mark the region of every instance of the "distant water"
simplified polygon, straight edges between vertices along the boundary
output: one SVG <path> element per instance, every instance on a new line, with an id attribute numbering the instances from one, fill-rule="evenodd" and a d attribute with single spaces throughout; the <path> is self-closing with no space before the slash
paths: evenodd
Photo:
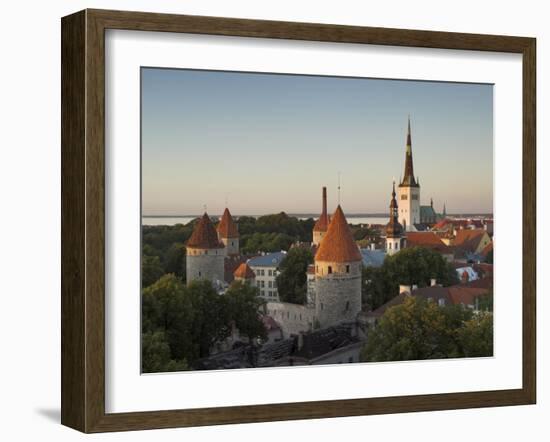
<path id="1" fill-rule="evenodd" d="M 152 226 L 167 225 L 186 224 L 197 217 L 182 216 L 180 217 L 142 217 L 142 224 Z M 365 216 L 356 216 L 350 215 L 346 217 L 350 224 L 386 224 L 388 221 L 388 217 L 372 216 L 373 217 Z M 307 217 L 299 217 L 299 219 L 307 219 Z"/>

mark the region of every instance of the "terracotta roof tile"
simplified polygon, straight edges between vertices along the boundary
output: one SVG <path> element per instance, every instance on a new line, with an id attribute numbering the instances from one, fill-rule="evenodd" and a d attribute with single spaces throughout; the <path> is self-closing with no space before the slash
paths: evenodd
<path id="1" fill-rule="evenodd" d="M 235 271 L 234 273 L 234 277 L 237 278 L 247 279 L 251 279 L 255 278 L 255 274 L 251 268 L 250 268 L 246 262 L 242 262 L 239 266 Z"/>
<path id="2" fill-rule="evenodd" d="M 223 244 L 219 242 L 216 231 L 206 211 L 196 225 L 191 236 L 185 246 L 192 248 L 213 249 L 224 248 Z"/>
<path id="3" fill-rule="evenodd" d="M 320 244 L 315 256 L 315 261 L 334 262 L 346 262 L 361 261 L 362 258 L 357 245 L 354 240 L 350 229 L 344 214 L 340 206 L 338 206 L 332 217 L 327 231 Z"/>
<path id="4" fill-rule="evenodd" d="M 433 249 L 441 253 L 449 254 L 452 253 L 452 249 L 443 242 L 438 235 L 433 232 L 407 232 L 406 237 L 407 243 L 407 247 L 413 247 L 417 246 L 422 247 Z"/>
<path id="5" fill-rule="evenodd" d="M 480 241 L 482 240 L 483 236 L 487 234 L 485 230 L 481 229 L 462 229 L 457 231 L 453 244 L 455 246 L 471 252 L 475 251 L 479 245 Z"/>
<path id="6" fill-rule="evenodd" d="M 217 227 L 217 231 L 221 239 L 222 238 L 238 238 L 239 236 L 237 226 L 234 222 L 230 212 L 228 208 L 226 208 L 219 223 Z"/>

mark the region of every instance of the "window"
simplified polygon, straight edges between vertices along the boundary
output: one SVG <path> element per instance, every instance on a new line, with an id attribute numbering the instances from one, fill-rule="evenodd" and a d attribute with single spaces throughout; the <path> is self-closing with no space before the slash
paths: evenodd
<path id="1" fill-rule="evenodd" d="M 208 253 L 208 250 L 205 250 L 205 255 L 209 254 Z"/>
<path id="2" fill-rule="evenodd" d="M 324 304 L 322 303 L 320 304 L 321 310 L 324 310 Z"/>
<path id="3" fill-rule="evenodd" d="M 346 265 L 346 273 L 350 273 L 350 265 Z"/>
<path id="4" fill-rule="evenodd" d="M 271 288 L 273 287 L 273 282 L 272 281 L 268 281 L 268 287 Z"/>
<path id="5" fill-rule="evenodd" d="M 353 356 L 351 356 L 350 358 L 349 356 L 348 362 L 351 363 L 353 362 Z"/>
<path id="6" fill-rule="evenodd" d="M 328 266 L 328 274 L 332 274 L 332 267 L 330 266 Z"/>
<path id="7" fill-rule="evenodd" d="M 348 311 L 349 311 L 350 307 L 350 304 L 348 300 L 346 303 L 346 305 L 345 310 Z"/>
<path id="8" fill-rule="evenodd" d="M 199 271 L 198 274 L 199 277 L 201 277 L 201 271 Z"/>
<path id="9" fill-rule="evenodd" d="M 391 242 L 387 245 L 389 245 L 389 249 L 392 249 L 392 243 Z"/>
<path id="10" fill-rule="evenodd" d="M 276 288 L 277 286 L 276 280 L 273 280 L 273 288 Z"/>
<path id="11" fill-rule="evenodd" d="M 401 196 L 401 200 L 406 200 L 408 199 L 406 194 L 402 194 Z"/>

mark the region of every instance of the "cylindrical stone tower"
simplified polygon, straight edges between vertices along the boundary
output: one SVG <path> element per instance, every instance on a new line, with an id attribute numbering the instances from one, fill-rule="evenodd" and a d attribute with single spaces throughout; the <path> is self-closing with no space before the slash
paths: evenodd
<path id="1" fill-rule="evenodd" d="M 322 210 L 321 214 L 319 218 L 315 224 L 313 230 L 313 245 L 318 246 L 326 233 L 328 228 L 329 222 L 329 218 L 327 212 L 327 194 L 326 187 L 322 187 Z"/>
<path id="2" fill-rule="evenodd" d="M 208 215 L 205 213 L 196 225 L 193 232 L 186 245 L 186 265 L 187 285 L 196 280 L 208 280 L 215 284 L 218 281 L 224 281 L 224 246 L 219 240 L 215 229 Z"/>
<path id="3" fill-rule="evenodd" d="M 322 240 L 315 256 L 315 284 L 316 299 L 315 306 L 318 325 L 323 328 L 342 322 L 354 321 L 361 308 L 361 285 L 362 257 L 354 240 L 342 209 L 339 205 L 331 219 L 327 231 Z"/>
<path id="4" fill-rule="evenodd" d="M 225 252 L 227 256 L 234 256 L 239 255 L 239 235 L 238 231 L 237 226 L 234 222 L 228 208 L 226 208 L 220 221 L 217 228 L 218 237 L 220 241 L 224 244 L 225 248 Z"/>

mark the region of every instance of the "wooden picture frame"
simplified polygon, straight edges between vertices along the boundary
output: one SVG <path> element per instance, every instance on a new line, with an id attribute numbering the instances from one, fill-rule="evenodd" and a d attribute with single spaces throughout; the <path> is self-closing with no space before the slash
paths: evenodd
<path id="1" fill-rule="evenodd" d="M 62 424 L 84 432 L 99 432 L 300 419 L 530 404 L 536 400 L 536 150 L 536 42 L 534 38 L 316 24 L 100 10 L 85 10 L 62 18 L 62 383 Z M 105 29 L 116 29 L 331 42 L 515 53 L 522 55 L 523 77 L 523 383 L 520 389 L 275 404 L 107 414 L 105 410 L 105 143 Z"/>

